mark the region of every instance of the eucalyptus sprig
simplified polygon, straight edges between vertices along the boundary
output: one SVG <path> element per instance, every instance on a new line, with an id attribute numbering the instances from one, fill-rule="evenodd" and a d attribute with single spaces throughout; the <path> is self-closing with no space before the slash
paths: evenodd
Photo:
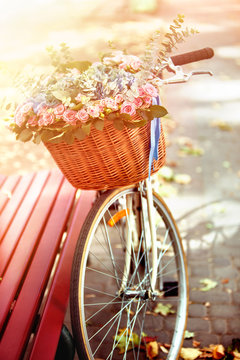
<path id="1" fill-rule="evenodd" d="M 185 27 L 187 28 L 182 28 L 184 21 L 184 15 L 178 14 L 176 18 L 172 20 L 174 21 L 169 27 L 169 31 L 165 33 L 163 37 L 161 31 L 158 30 L 154 32 L 147 45 L 143 59 L 143 67 L 147 70 L 153 72 L 156 67 L 159 69 L 167 58 L 169 53 L 175 48 L 177 44 L 182 42 L 188 37 L 195 34 L 199 33 L 197 29 Z"/>

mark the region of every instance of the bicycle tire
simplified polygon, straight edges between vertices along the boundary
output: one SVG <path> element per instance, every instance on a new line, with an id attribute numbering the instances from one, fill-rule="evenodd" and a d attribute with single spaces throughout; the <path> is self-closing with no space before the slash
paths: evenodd
<path id="1" fill-rule="evenodd" d="M 147 339 L 154 340 L 162 344 L 169 344 L 168 354 L 161 353 L 161 358 L 174 359 L 178 358 L 183 339 L 187 317 L 188 291 L 187 272 L 186 263 L 181 239 L 175 222 L 169 210 L 164 202 L 157 194 L 153 194 L 155 212 L 158 217 L 157 232 L 160 247 L 158 258 L 161 258 L 161 276 L 162 288 L 156 300 L 137 298 L 126 298 L 118 296 L 120 274 L 124 265 L 124 237 L 122 233 L 126 217 L 118 221 L 109 231 L 106 250 L 102 238 L 107 222 L 119 209 L 124 198 L 129 195 L 133 197 L 138 195 L 138 188 L 129 188 L 107 191 L 98 198 L 89 213 L 80 233 L 73 261 L 70 296 L 71 316 L 74 337 L 78 354 L 81 359 L 146 359 Z M 150 251 L 143 250 L 147 254 L 134 256 L 133 265 L 135 267 L 128 283 L 128 288 L 146 288 L 148 274 L 144 273 L 142 258 L 149 262 Z M 155 313 L 158 304 L 170 304 L 168 316 L 163 316 Z M 144 318 L 146 324 L 140 324 L 140 315 Z M 118 234 L 120 242 L 115 242 Z M 111 252 L 108 246 L 111 239 Z M 115 258 L 113 264 L 112 254 Z M 129 324 L 132 329 L 127 329 Z"/>

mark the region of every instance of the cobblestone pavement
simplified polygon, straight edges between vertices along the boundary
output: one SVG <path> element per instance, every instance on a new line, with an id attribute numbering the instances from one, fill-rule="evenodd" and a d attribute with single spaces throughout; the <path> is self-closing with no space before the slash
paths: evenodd
<path id="1" fill-rule="evenodd" d="M 169 137 L 168 164 L 175 164 L 174 172 L 191 175 L 192 182 L 187 185 L 173 184 L 178 195 L 166 198 L 167 203 L 176 219 L 182 235 L 188 261 L 190 293 L 189 318 L 187 329 L 195 333 L 195 339 L 206 345 L 214 343 L 230 344 L 232 338 L 240 337 L 240 223 L 240 163 L 239 159 L 240 113 L 240 68 L 240 3 L 236 0 L 191 1 L 161 0 L 156 12 L 151 14 L 131 12 L 127 1 L 121 0 L 110 6 L 106 0 L 90 1 L 91 6 L 84 5 L 73 23 L 80 38 L 81 55 L 91 56 L 103 46 L 98 37 L 108 34 L 111 27 L 115 37 L 121 34 L 120 42 L 137 53 L 141 48 L 143 42 L 133 43 L 139 34 L 141 40 L 159 24 L 169 24 L 177 13 L 185 13 L 187 23 L 193 24 L 200 30 L 200 34 L 179 47 L 179 53 L 207 46 L 213 47 L 216 55 L 214 59 L 187 66 L 185 70 L 192 70 L 197 68 L 213 70 L 214 77 L 203 76 L 194 78 L 188 84 L 168 86 L 164 93 L 164 103 L 172 117 L 176 122 L 176 127 Z M 0 132 L 1 172 L 6 174 L 34 170 L 55 165 L 43 146 L 16 143 L 12 135 L 3 130 Z M 179 139 L 190 138 L 191 142 L 203 149 L 204 153 L 200 156 L 179 155 Z M 200 291 L 200 280 L 205 278 L 217 281 L 217 286 L 208 292 Z M 191 345 L 192 340 L 186 340 L 185 345 Z M 92 46 L 85 47 L 88 39 Z"/>

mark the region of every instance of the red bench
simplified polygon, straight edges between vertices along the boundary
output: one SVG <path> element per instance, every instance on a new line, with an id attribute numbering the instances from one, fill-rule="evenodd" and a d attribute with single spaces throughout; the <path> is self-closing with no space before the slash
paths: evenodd
<path id="1" fill-rule="evenodd" d="M 95 198 L 95 191 L 77 191 L 72 187 L 58 170 L 52 170 L 21 176 L 0 177 L 0 359 L 7 360 L 15 360 L 23 357 L 29 359 L 54 359 L 68 303 L 70 283 L 71 265 L 76 242 L 83 222 Z"/>

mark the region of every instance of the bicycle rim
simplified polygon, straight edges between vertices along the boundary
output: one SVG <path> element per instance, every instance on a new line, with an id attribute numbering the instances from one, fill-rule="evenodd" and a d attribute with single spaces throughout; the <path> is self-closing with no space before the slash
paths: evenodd
<path id="1" fill-rule="evenodd" d="M 157 347 L 160 358 L 177 359 L 183 339 L 187 315 L 188 289 L 185 259 L 181 241 L 176 225 L 166 205 L 160 197 L 154 194 L 154 212 L 157 235 L 158 251 L 158 268 L 157 287 L 154 298 L 149 298 L 149 290 L 151 286 L 151 273 L 152 269 L 151 250 L 147 245 L 145 239 L 148 235 L 146 230 L 140 229 L 138 233 L 138 246 L 131 245 L 131 264 L 125 288 L 120 291 L 124 270 L 126 255 L 126 230 L 129 226 L 128 210 L 126 206 L 126 197 L 130 196 L 134 199 L 138 193 L 137 188 L 128 188 L 121 191 L 111 191 L 104 194 L 98 199 L 90 212 L 82 229 L 76 250 L 73 265 L 71 285 L 71 313 L 73 330 L 79 357 L 87 359 L 146 359 L 151 347 Z M 137 208 L 141 215 L 142 206 Z"/>

